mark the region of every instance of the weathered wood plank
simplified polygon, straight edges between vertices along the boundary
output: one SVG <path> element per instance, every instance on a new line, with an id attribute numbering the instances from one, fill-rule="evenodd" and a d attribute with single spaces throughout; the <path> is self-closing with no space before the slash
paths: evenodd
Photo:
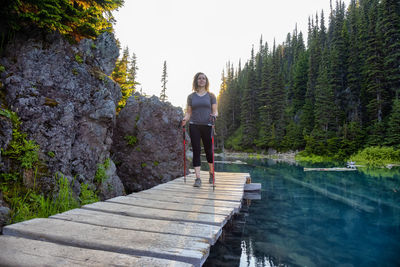
<path id="1" fill-rule="evenodd" d="M 61 266 L 84 266 L 88 267 L 113 266 L 152 266 L 175 267 L 188 267 L 193 265 L 188 263 L 141 256 L 135 256 L 106 251 L 102 251 L 75 247 L 34 240 L 4 235 L 0 237 L 0 266 L 26 267 Z"/>
<path id="2" fill-rule="evenodd" d="M 131 255 L 153 257 L 181 261 L 192 264 L 196 266 L 201 266 L 207 257 L 209 252 L 209 245 L 206 239 L 164 234 L 111 228 L 59 220 L 57 219 L 34 219 L 31 220 L 7 226 L 3 230 L 3 234 L 12 236 L 23 237 L 77 247 L 107 251 Z"/>
<path id="3" fill-rule="evenodd" d="M 244 189 L 244 191 L 260 191 L 261 189 L 261 183 L 251 183 L 249 184 L 245 184 Z"/>
<path id="4" fill-rule="evenodd" d="M 216 195 L 219 198 L 224 197 L 224 200 L 228 200 L 239 201 L 243 195 L 243 192 L 239 193 L 240 192 L 234 193 L 235 192 L 230 193 L 226 192 L 222 193 L 216 189 L 215 192 L 204 191 L 204 190 L 196 188 L 192 189 L 188 189 L 176 188 L 167 186 L 165 187 L 161 187 L 153 188 L 149 191 L 151 192 L 166 191 L 167 193 L 170 191 L 174 191 L 169 194 L 178 196 L 182 195 L 199 196 L 203 196 L 211 197 L 213 200 Z"/>
<path id="5" fill-rule="evenodd" d="M 212 184 L 208 184 L 208 183 L 208 180 L 203 182 L 207 183 L 207 184 L 201 186 L 203 187 L 197 188 L 193 187 L 193 183 L 187 183 L 189 182 L 183 183 L 166 183 L 158 185 L 152 188 L 153 189 L 177 189 L 181 191 L 190 192 L 207 192 L 214 189 L 212 189 Z M 215 184 L 217 185 L 214 191 L 218 192 L 220 194 L 226 194 L 230 195 L 235 194 L 242 194 L 244 186 L 227 185 Z"/>
<path id="6" fill-rule="evenodd" d="M 81 208 L 88 209 L 106 212 L 123 215 L 135 217 L 157 219 L 162 220 L 179 221 L 186 222 L 199 223 L 219 226 L 222 227 L 227 223 L 228 217 L 223 215 L 189 212 L 166 210 L 154 208 L 146 208 L 128 205 L 120 204 L 109 202 L 99 202 L 87 205 L 86 205 Z"/>
<path id="7" fill-rule="evenodd" d="M 108 200 L 105 202 L 109 202 L 130 205 L 144 207 L 154 208 L 166 210 L 193 212 L 212 214 L 216 214 L 231 217 L 233 214 L 234 210 L 233 208 L 205 206 L 206 205 L 200 205 L 181 203 L 167 203 L 163 201 L 155 200 L 151 200 L 139 198 L 122 196 L 120 197 L 116 197 Z"/>
<path id="8" fill-rule="evenodd" d="M 133 230 L 169 234 L 189 236 L 207 239 L 212 246 L 219 237 L 222 231 L 220 227 L 216 226 L 202 224 L 182 222 L 171 221 L 132 217 L 108 213 L 85 209 L 75 209 L 49 217 L 51 218 L 89 224 L 93 225 L 109 227 L 128 230 Z"/>
<path id="9" fill-rule="evenodd" d="M 237 213 L 241 206 L 241 202 L 235 202 L 223 201 L 204 199 L 188 197 L 178 196 L 171 196 L 160 194 L 144 194 L 134 193 L 126 196 L 128 197 L 132 197 L 144 199 L 164 201 L 166 202 L 179 203 L 194 204 L 199 205 L 219 207 L 226 207 L 230 208 L 230 207 L 234 208 L 235 213 L 236 211 Z"/>
<path id="10" fill-rule="evenodd" d="M 152 189 L 150 190 L 146 190 L 136 193 L 137 195 L 156 194 L 161 194 L 173 196 L 182 196 L 195 198 L 204 199 L 223 201 L 236 202 L 240 202 L 243 196 L 239 195 L 221 195 L 212 191 L 203 193 L 204 192 L 184 192 L 178 191 L 164 190 L 160 190 Z"/>

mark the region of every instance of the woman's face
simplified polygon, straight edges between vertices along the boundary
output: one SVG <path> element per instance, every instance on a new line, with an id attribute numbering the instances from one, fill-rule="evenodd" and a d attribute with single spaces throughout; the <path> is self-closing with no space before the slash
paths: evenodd
<path id="1" fill-rule="evenodd" d="M 207 82 L 206 77 L 205 75 L 201 74 L 200 74 L 197 79 L 197 83 L 199 87 L 205 87 Z"/>

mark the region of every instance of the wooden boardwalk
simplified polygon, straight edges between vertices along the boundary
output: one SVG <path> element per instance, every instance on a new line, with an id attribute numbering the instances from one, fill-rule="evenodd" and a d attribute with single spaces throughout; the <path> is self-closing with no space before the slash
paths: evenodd
<path id="1" fill-rule="evenodd" d="M 214 192 L 208 181 L 208 172 L 202 172 L 202 188 L 193 188 L 194 176 L 189 174 L 185 185 L 182 177 L 144 191 L 91 204 L 43 219 L 39 218 L 7 226 L 3 230 L 3 234 L 0 238 L 0 266 L 202 266 L 208 256 L 210 248 L 218 239 L 224 226 L 234 213 L 239 211 L 243 195 L 244 185 L 249 174 L 245 173 L 216 173 L 216 187 Z"/>

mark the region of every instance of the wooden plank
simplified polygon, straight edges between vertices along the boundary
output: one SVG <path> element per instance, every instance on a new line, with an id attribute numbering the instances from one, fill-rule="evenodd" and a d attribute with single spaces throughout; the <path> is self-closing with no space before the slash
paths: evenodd
<path id="1" fill-rule="evenodd" d="M 118 229 L 64 221 L 56 219 L 34 219 L 31 220 L 7 226 L 3 230 L 3 234 L 40 240 L 84 248 L 114 252 L 131 255 L 152 257 L 180 261 L 192 264 L 196 266 L 201 266 L 206 259 L 209 253 L 209 245 L 206 239 L 198 238 L 137 231 L 133 230 Z"/>
<path id="2" fill-rule="evenodd" d="M 174 196 L 182 196 L 195 198 L 204 199 L 223 201 L 236 202 L 241 202 L 242 197 L 242 193 L 241 195 L 221 195 L 212 191 L 204 193 L 202 192 L 195 193 L 197 192 L 183 192 L 179 191 L 163 190 L 147 190 L 136 193 L 136 195 L 156 194 L 160 194 Z"/>
<path id="3" fill-rule="evenodd" d="M 167 203 L 163 201 L 155 200 L 151 200 L 139 198 L 122 196 L 120 197 L 116 197 L 108 200 L 105 202 L 109 202 L 130 205 L 144 207 L 154 208 L 166 210 L 184 211 L 189 212 L 194 212 L 212 214 L 217 214 L 226 216 L 230 218 L 235 210 L 232 207 L 230 208 L 206 206 L 202 205 L 198 205 L 182 203 Z"/>
<path id="4" fill-rule="evenodd" d="M 167 185 L 162 185 L 151 188 L 151 190 L 170 190 L 179 192 L 192 193 L 207 193 L 213 190 L 212 188 L 212 184 L 208 184 L 207 187 L 203 186 L 199 188 L 193 187 L 193 185 L 173 185 L 165 184 Z M 243 188 L 240 190 L 236 190 L 236 188 L 232 189 L 229 189 L 226 187 L 217 186 L 213 192 L 214 193 L 223 196 L 241 196 L 243 193 Z"/>
<path id="5" fill-rule="evenodd" d="M 34 240 L 4 235 L 0 237 L 0 266 L 16 266 L 20 267 L 27 266 L 31 267 L 54 266 L 66 267 L 69 266 L 84 266 L 88 267 L 109 266 L 151 266 L 174 267 L 186 267 L 193 266 L 192 264 L 162 259 L 140 256 L 134 256 L 112 252 L 81 248 Z"/>
<path id="6" fill-rule="evenodd" d="M 245 192 L 243 196 L 243 199 L 248 200 L 261 200 L 261 196 L 260 192 Z"/>
<path id="7" fill-rule="evenodd" d="M 178 235 L 190 236 L 194 237 L 207 239 L 210 244 L 213 245 L 219 237 L 221 233 L 221 228 L 217 226 L 183 222 L 161 220 L 142 218 L 132 217 L 108 213 L 84 209 L 75 209 L 63 213 L 52 216 L 50 218 L 89 224 L 93 225 L 109 227 L 130 230 Z"/>
<path id="8" fill-rule="evenodd" d="M 245 181 L 230 181 L 217 179 L 216 178 L 215 183 L 217 186 L 222 185 L 230 186 L 235 187 L 239 187 L 237 188 L 243 187 L 243 184 L 245 184 Z M 167 183 L 171 184 L 175 184 L 184 185 L 184 179 L 178 178 L 174 180 Z M 187 177 L 186 180 L 186 184 L 190 185 L 194 185 L 193 184 L 195 177 Z M 203 183 L 202 185 L 204 186 L 208 185 L 208 177 L 203 177 L 205 178 L 201 178 Z"/>
<path id="9" fill-rule="evenodd" d="M 146 208 L 128 205 L 114 203 L 108 202 L 99 202 L 87 205 L 86 205 L 81 208 L 88 209 L 111 213 L 135 217 L 155 219 L 163 220 L 178 221 L 186 222 L 199 223 L 218 226 L 223 227 L 226 223 L 229 217 L 221 215 L 190 212 L 177 211 L 167 210 L 152 208 Z"/>
<path id="10" fill-rule="evenodd" d="M 244 189 L 244 191 L 260 191 L 261 189 L 261 183 L 251 183 L 249 184 L 245 184 Z"/>
<path id="11" fill-rule="evenodd" d="M 212 185 L 213 187 L 212 183 L 210 184 L 208 180 L 209 179 L 202 181 L 202 186 L 198 188 L 193 187 L 193 185 L 194 179 L 189 178 L 185 184 L 183 181 L 172 183 L 174 182 L 163 183 L 165 184 L 160 184 L 152 188 L 152 189 L 161 188 L 176 188 L 181 190 L 182 191 L 208 191 L 213 190 Z M 223 194 L 230 193 L 234 193 L 238 194 L 243 192 L 244 184 L 237 185 L 233 184 L 226 184 L 218 183 L 219 182 L 215 183 L 216 186 L 214 191 L 217 191 Z"/>
<path id="12" fill-rule="evenodd" d="M 189 197 L 177 196 L 171 196 L 160 194 L 142 194 L 134 193 L 132 194 L 126 196 L 129 197 L 134 197 L 143 199 L 156 200 L 175 203 L 181 203 L 201 205 L 217 207 L 226 207 L 230 208 L 230 207 L 234 208 L 234 212 L 238 212 L 241 206 L 241 202 L 234 202 L 203 199 Z"/>

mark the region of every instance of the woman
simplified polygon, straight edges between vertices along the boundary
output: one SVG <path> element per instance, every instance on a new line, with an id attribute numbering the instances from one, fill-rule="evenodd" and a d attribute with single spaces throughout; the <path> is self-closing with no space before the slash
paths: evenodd
<path id="1" fill-rule="evenodd" d="M 209 82 L 207 76 L 203 73 L 199 72 L 194 76 L 192 88 L 194 92 L 187 97 L 187 110 L 182 122 L 182 127 L 189 121 L 189 132 L 191 140 L 193 152 L 193 166 L 195 170 L 196 177 L 194 187 L 201 187 L 200 170 L 201 163 L 200 158 L 201 147 L 200 138 L 203 142 L 204 148 L 209 166 L 209 170 L 210 174 L 209 183 L 213 183 L 213 173 L 212 140 L 211 133 L 212 135 L 212 126 L 217 115 L 217 104 L 215 95 L 209 92 Z"/>

